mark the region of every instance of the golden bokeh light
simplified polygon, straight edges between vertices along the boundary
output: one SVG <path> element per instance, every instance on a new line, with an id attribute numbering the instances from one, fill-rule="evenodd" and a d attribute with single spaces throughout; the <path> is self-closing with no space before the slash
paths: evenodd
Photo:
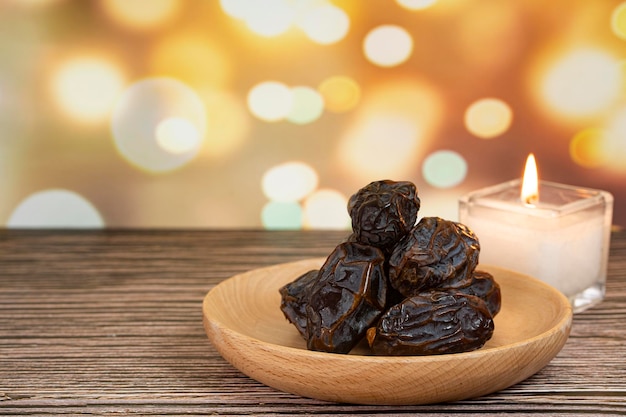
<path id="1" fill-rule="evenodd" d="M 180 154 L 189 152 L 199 147 L 201 140 L 200 133 L 194 124 L 185 118 L 179 117 L 169 117 L 158 123 L 155 131 L 155 135 L 158 145 L 165 150 L 173 154 Z"/>
<path id="2" fill-rule="evenodd" d="M 300 161 L 290 161 L 272 167 L 264 173 L 261 182 L 261 187 L 265 196 L 270 200 L 284 202 L 293 202 L 302 200 L 316 189 L 318 184 L 318 173 L 309 165 Z"/>
<path id="3" fill-rule="evenodd" d="M 606 135 L 603 136 L 602 147 L 602 156 L 604 163 L 609 169 L 622 174 L 626 174 L 626 149 L 626 106 L 612 114 L 605 128 Z"/>
<path id="4" fill-rule="evenodd" d="M 602 147 L 606 136 L 606 132 L 600 129 L 586 129 L 578 133 L 570 140 L 569 151 L 571 159 L 578 165 L 588 168 L 595 168 L 600 166 L 604 163 L 604 158 L 602 152 Z"/>
<path id="5" fill-rule="evenodd" d="M 292 96 L 292 105 L 290 110 L 286 117 L 287 120 L 295 124 L 305 124 L 313 122 L 319 118 L 322 114 L 324 109 L 324 102 L 322 97 L 315 89 L 304 86 L 299 86 L 291 88 Z"/>
<path id="6" fill-rule="evenodd" d="M 615 103 L 622 89 L 623 81 L 618 60 L 609 53 L 599 49 L 587 49 L 574 50 L 555 58 L 552 64 L 544 74 L 538 89 L 544 102 L 550 110 L 559 115 L 570 118 L 593 117 L 606 110 Z"/>
<path id="7" fill-rule="evenodd" d="M 61 110 L 71 117 L 82 122 L 95 123 L 104 121 L 110 113 L 116 99 L 123 89 L 125 80 L 121 70 L 111 61 L 97 57 L 78 57 L 62 62 L 51 76 L 51 86 L 53 97 Z"/>
<path id="8" fill-rule="evenodd" d="M 435 90 L 427 84 L 416 79 L 384 83 L 370 90 L 355 113 L 355 117 L 339 139 L 336 150 L 336 157 L 346 174 L 363 183 L 379 178 L 408 178 L 417 170 L 424 149 L 428 146 L 441 122 L 442 112 L 441 99 Z"/>
<path id="9" fill-rule="evenodd" d="M 291 28 L 295 21 L 297 15 L 296 10 L 296 4 L 286 0 L 266 0 L 262 1 L 254 0 L 220 0 L 220 4 L 224 12 L 230 16 L 244 21 L 249 29 L 256 34 L 265 37 L 274 37 L 282 34 Z"/>
<path id="10" fill-rule="evenodd" d="M 256 117 L 263 121 L 272 122 L 280 121 L 289 115 L 293 104 L 293 95 L 291 89 L 283 83 L 275 81 L 266 81 L 253 86 L 250 90 L 247 97 L 247 103 L 249 111 Z"/>
<path id="11" fill-rule="evenodd" d="M 373 64 L 382 67 L 393 67 L 401 64 L 409 59 L 413 51 L 413 39 L 407 30 L 397 25 L 381 25 L 370 31 L 366 36 L 363 43 L 363 49 L 366 59 Z"/>
<path id="12" fill-rule="evenodd" d="M 141 80 L 127 88 L 116 105 L 111 122 L 111 130 L 115 144 L 120 155 L 137 168 L 152 173 L 167 172 L 182 167 L 193 159 L 197 155 L 206 132 L 206 110 L 202 101 L 195 91 L 185 84 L 175 79 L 161 77 Z M 180 144 L 182 138 L 180 132 L 184 132 L 185 151 Z M 160 131 L 165 132 L 159 142 L 158 135 Z M 194 147 L 189 146 L 189 142 L 194 142 Z M 171 148 L 177 148 L 174 153 Z"/>
<path id="13" fill-rule="evenodd" d="M 205 139 L 206 143 L 204 151 L 206 155 L 215 158 L 225 157 L 235 152 L 246 142 L 250 129 L 251 119 L 248 113 L 245 102 L 242 98 L 230 91 L 216 90 L 207 90 L 202 92 L 201 96 L 207 111 L 207 131 Z"/>
<path id="14" fill-rule="evenodd" d="M 106 14 L 110 16 L 113 20 L 128 28 L 140 30 L 148 30 L 164 26 L 174 19 L 181 10 L 181 0 L 101 0 L 99 3 Z"/>
<path id="15" fill-rule="evenodd" d="M 411 10 L 420 10 L 428 8 L 434 5 L 438 0 L 396 0 L 396 3 L 402 7 Z"/>
<path id="16" fill-rule="evenodd" d="M 348 111 L 354 108 L 358 103 L 360 99 L 361 91 L 360 87 L 357 82 L 347 76 L 333 76 L 326 79 L 319 85 L 318 90 L 323 97 L 325 109 L 331 112 L 340 113 Z"/>
<path id="17" fill-rule="evenodd" d="M 232 65 L 219 44 L 208 37 L 198 33 L 188 32 L 171 34 L 155 45 L 150 54 L 149 65 L 150 71 L 155 74 L 176 78 L 188 84 L 198 88 L 225 88 L 229 83 L 232 73 Z"/>
<path id="18" fill-rule="evenodd" d="M 501 135 L 509 129 L 511 125 L 513 117 L 513 113 L 509 105 L 500 99 L 490 98 L 485 98 L 476 101 L 469 106 L 466 111 L 464 117 L 464 123 L 469 132 L 478 137 L 484 139 L 491 139 Z"/>
<path id="19" fill-rule="evenodd" d="M 337 190 L 324 188 L 316 191 L 307 197 L 303 204 L 303 228 L 311 229 L 348 230 L 351 226 L 351 222 L 347 210 L 347 204 L 348 200 L 346 196 Z"/>
<path id="20" fill-rule="evenodd" d="M 312 7 L 305 12 L 296 22 L 297 26 L 306 34 L 309 39 L 319 44 L 332 44 L 341 41 L 348 33 L 350 26 L 350 19 L 347 13 L 337 6 L 327 3 Z"/>
<path id="21" fill-rule="evenodd" d="M 63 189 L 50 189 L 36 192 L 21 201 L 11 214 L 6 227 L 13 228 L 102 228 L 105 224 L 101 215 L 91 202 L 75 192 Z"/>
<path id="22" fill-rule="evenodd" d="M 626 2 L 623 2 L 616 7 L 613 11 L 611 17 L 611 28 L 613 33 L 618 37 L 622 39 L 626 40 Z"/>

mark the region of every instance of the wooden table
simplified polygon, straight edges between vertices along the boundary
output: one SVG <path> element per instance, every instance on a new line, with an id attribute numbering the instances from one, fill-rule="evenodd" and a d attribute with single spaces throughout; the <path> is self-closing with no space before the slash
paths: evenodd
<path id="1" fill-rule="evenodd" d="M 365 406 L 329 403 L 280 392 L 246 377 L 221 358 L 206 337 L 202 325 L 201 302 L 206 293 L 219 282 L 239 272 L 263 266 L 328 254 L 345 234 L 337 232 L 200 231 L 5 231 L 0 231 L 0 415 L 282 415 L 305 414 L 325 415 L 426 414 L 452 416 L 493 415 L 515 412 L 521 415 L 626 415 L 626 232 L 613 232 L 606 300 L 598 306 L 575 316 L 571 336 L 561 353 L 544 369 L 526 381 L 495 394 L 455 403 L 420 406 Z"/>

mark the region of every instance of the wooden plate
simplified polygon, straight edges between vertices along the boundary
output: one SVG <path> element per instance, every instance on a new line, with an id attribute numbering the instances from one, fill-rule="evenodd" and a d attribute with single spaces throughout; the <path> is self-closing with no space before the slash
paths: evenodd
<path id="1" fill-rule="evenodd" d="M 224 358 L 245 374 L 267 385 L 289 393 L 330 401 L 364 404 L 423 404 L 466 399 L 498 391 L 526 379 L 540 370 L 559 352 L 568 338 L 572 319 L 572 311 L 568 300 L 558 291 L 537 279 L 494 267 L 481 265 L 480 269 L 490 271 L 500 285 L 502 293 L 502 309 L 495 319 L 495 333 L 483 348 L 473 352 L 446 355 L 397 357 L 368 355 L 366 348 L 357 348 L 347 355 L 309 351 L 295 328 L 285 318 L 280 308 L 279 288 L 305 272 L 320 268 L 325 258 L 316 258 L 252 270 L 223 281 L 207 294 L 203 303 L 204 326 L 209 339 Z"/>

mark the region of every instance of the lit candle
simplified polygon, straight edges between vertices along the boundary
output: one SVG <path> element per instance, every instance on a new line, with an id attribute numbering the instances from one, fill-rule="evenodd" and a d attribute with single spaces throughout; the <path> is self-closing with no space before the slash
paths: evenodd
<path id="1" fill-rule="evenodd" d="M 604 297 L 612 215 L 613 197 L 609 192 L 548 182 L 539 181 L 534 157 L 530 154 L 522 181 L 514 180 L 472 192 L 461 198 L 459 202 L 459 221 L 472 229 L 478 237 L 481 246 L 480 263 L 500 266 L 538 278 L 558 289 L 569 298 L 575 312 L 579 312 L 601 301 Z"/>

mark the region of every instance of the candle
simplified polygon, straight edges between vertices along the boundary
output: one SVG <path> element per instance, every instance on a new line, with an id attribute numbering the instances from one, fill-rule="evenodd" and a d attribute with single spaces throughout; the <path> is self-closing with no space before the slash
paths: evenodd
<path id="1" fill-rule="evenodd" d="M 534 158 L 531 153 L 527 162 L 523 180 L 514 180 L 472 192 L 462 197 L 459 202 L 459 221 L 473 230 L 477 236 L 481 246 L 480 263 L 496 265 L 523 273 L 540 279 L 556 288 L 568 297 L 575 312 L 580 312 L 600 302 L 604 297 L 613 203 L 613 197 L 609 192 L 543 181 L 539 181 Z"/>

